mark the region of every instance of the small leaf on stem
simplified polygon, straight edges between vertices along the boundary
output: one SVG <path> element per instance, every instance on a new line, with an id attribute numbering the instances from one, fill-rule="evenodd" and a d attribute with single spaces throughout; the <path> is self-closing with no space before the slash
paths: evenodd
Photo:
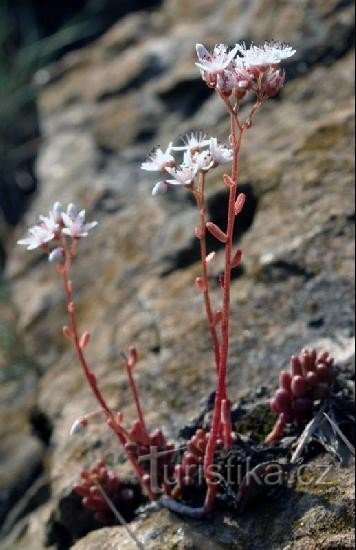
<path id="1" fill-rule="evenodd" d="M 90 340 L 90 333 L 87 331 L 85 331 L 81 337 L 80 340 L 79 344 L 81 349 L 83 349 L 86 347 Z"/>
<path id="2" fill-rule="evenodd" d="M 203 292 L 207 289 L 206 288 L 204 281 L 202 277 L 197 277 L 195 280 L 195 284 L 199 291 Z"/>
<path id="3" fill-rule="evenodd" d="M 242 253 L 241 249 L 237 249 L 236 252 L 231 261 L 231 266 L 232 268 L 236 268 L 240 262 L 242 258 Z"/>
<path id="4" fill-rule="evenodd" d="M 69 340 L 72 342 L 73 340 L 73 334 L 70 328 L 66 325 L 62 327 L 62 331 L 64 336 Z"/>
<path id="5" fill-rule="evenodd" d="M 68 303 L 68 312 L 70 313 L 74 313 L 75 309 L 75 305 L 73 301 L 72 301 Z"/>
<path id="6" fill-rule="evenodd" d="M 195 235 L 199 240 L 202 239 L 203 235 L 203 233 L 200 227 L 195 227 L 194 231 Z"/>
<path id="7" fill-rule="evenodd" d="M 227 174 L 226 174 L 223 176 L 224 182 L 228 187 L 232 187 L 236 184 L 234 180 Z"/>
<path id="8" fill-rule="evenodd" d="M 216 239 L 225 244 L 227 241 L 227 236 L 217 225 L 212 222 L 207 222 L 206 227 L 208 230 Z"/>
<path id="9" fill-rule="evenodd" d="M 234 211 L 235 215 L 238 215 L 242 210 L 245 203 L 246 197 L 247 196 L 243 193 L 240 193 L 237 198 L 234 207 Z"/>

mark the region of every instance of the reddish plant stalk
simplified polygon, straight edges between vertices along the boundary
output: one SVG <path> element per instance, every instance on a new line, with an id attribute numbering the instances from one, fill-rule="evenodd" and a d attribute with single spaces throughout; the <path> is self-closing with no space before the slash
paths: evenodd
<path id="1" fill-rule="evenodd" d="M 206 260 L 207 256 L 206 239 L 206 219 L 205 192 L 205 174 L 201 171 L 198 190 L 194 193 L 199 213 L 199 219 L 200 223 L 199 228 L 199 237 L 203 285 L 203 292 L 206 314 L 214 352 L 216 368 L 218 374 L 220 359 L 220 352 L 219 341 L 216 329 L 216 324 L 214 318 L 213 307 L 212 309 L 209 287 L 207 264 Z"/>
<path id="2" fill-rule="evenodd" d="M 212 509 L 214 502 L 217 488 L 216 483 L 212 483 L 211 476 L 212 472 L 210 471 L 214 461 L 214 455 L 221 425 L 221 411 L 222 401 L 227 398 L 226 382 L 227 374 L 227 366 L 229 342 L 230 295 L 231 277 L 232 242 L 235 220 L 234 206 L 236 200 L 236 196 L 238 172 L 238 161 L 243 129 L 236 121 L 236 115 L 230 111 L 231 129 L 231 138 L 233 150 L 233 157 L 231 175 L 231 183 L 229 189 L 229 197 L 227 219 L 227 228 L 226 230 L 227 240 L 225 244 L 225 259 L 221 332 L 220 360 L 219 367 L 217 388 L 211 429 L 205 457 L 204 466 L 208 488 L 205 503 L 205 509 L 208 511 Z M 236 126 L 238 126 L 239 132 L 238 138 L 236 135 Z"/>
<path id="3" fill-rule="evenodd" d="M 148 433 L 139 397 L 138 389 L 137 388 L 136 383 L 132 375 L 132 369 L 135 365 L 130 365 L 126 357 L 125 360 L 125 364 L 128 378 L 131 390 L 135 403 L 136 408 L 140 422 L 144 431 L 148 438 Z"/>
<path id="4" fill-rule="evenodd" d="M 69 249 L 64 238 L 62 242 L 65 255 L 65 265 L 59 266 L 58 270 L 62 278 L 67 304 L 68 314 L 69 312 L 71 339 L 76 352 L 85 377 L 96 399 L 107 419 L 107 423 L 116 435 L 124 448 L 127 441 L 126 432 L 117 422 L 114 415 L 108 406 L 97 384 L 96 377 L 92 372 L 86 360 L 83 350 L 81 346 L 75 313 L 75 306 L 73 296 L 72 284 L 68 276 L 73 256 L 75 255 L 75 240 L 73 246 Z M 150 499 L 155 501 L 155 497 L 149 485 L 143 481 L 143 473 L 136 459 L 128 453 L 126 453 L 129 460 L 141 484 L 143 489 L 147 492 Z"/>

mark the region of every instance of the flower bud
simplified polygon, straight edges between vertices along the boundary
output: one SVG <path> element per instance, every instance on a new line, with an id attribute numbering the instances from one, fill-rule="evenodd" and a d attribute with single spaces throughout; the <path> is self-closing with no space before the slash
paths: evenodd
<path id="1" fill-rule="evenodd" d="M 76 435 L 84 432 L 88 424 L 87 418 L 83 417 L 78 417 L 73 423 L 70 429 L 70 436 Z"/>
<path id="2" fill-rule="evenodd" d="M 265 80 L 263 88 L 264 93 L 268 96 L 271 97 L 277 94 L 283 85 L 285 78 L 285 72 L 280 69 L 276 69 L 270 73 L 265 75 Z"/>
<path id="3" fill-rule="evenodd" d="M 48 261 L 52 263 L 58 263 L 63 264 L 65 257 L 64 251 L 63 248 L 59 247 L 57 247 L 50 252 L 48 257 Z"/>

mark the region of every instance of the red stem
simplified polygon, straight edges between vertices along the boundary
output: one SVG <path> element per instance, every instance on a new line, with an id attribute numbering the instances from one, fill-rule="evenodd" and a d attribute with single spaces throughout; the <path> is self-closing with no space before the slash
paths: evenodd
<path id="1" fill-rule="evenodd" d="M 142 409 L 140 402 L 138 390 L 134 379 L 132 373 L 132 369 L 133 367 L 129 365 L 129 361 L 125 358 L 125 364 L 131 390 L 135 403 L 140 423 L 146 434 L 148 438 L 149 437 Z"/>
<path id="2" fill-rule="evenodd" d="M 98 387 L 95 376 L 90 369 L 82 349 L 80 343 L 75 313 L 75 309 L 73 297 L 72 285 L 68 277 L 69 270 L 76 250 L 76 243 L 74 240 L 70 249 L 68 247 L 64 237 L 61 243 L 65 252 L 65 264 L 59 268 L 63 283 L 66 297 L 73 343 L 81 366 L 88 383 L 95 397 L 107 419 L 107 423 L 114 432 L 125 449 L 125 445 L 127 442 L 126 431 L 121 428 L 107 404 Z M 155 500 L 155 497 L 149 486 L 142 479 L 143 473 L 136 459 L 130 453 L 126 453 L 129 460 L 144 490 L 146 490 L 151 500 Z"/>
<path id="3" fill-rule="evenodd" d="M 204 463 L 205 474 L 208 487 L 205 503 L 205 508 L 208 512 L 213 506 L 217 488 L 216 483 L 211 482 L 211 467 L 213 464 L 217 440 L 220 431 L 221 417 L 221 408 L 222 400 L 227 398 L 226 384 L 229 341 L 230 294 L 231 278 L 231 269 L 232 243 L 235 219 L 234 206 L 236 198 L 237 181 L 238 173 L 238 159 L 242 136 L 244 129 L 238 124 L 236 115 L 230 111 L 231 129 L 231 137 L 233 149 L 233 157 L 231 175 L 232 184 L 229 189 L 229 197 L 226 236 L 227 234 L 227 241 L 225 245 L 225 261 L 222 314 L 220 358 L 217 388 L 214 407 L 212 424 L 206 451 Z M 236 124 L 240 132 L 238 138 L 236 136 Z"/>
<path id="4" fill-rule="evenodd" d="M 219 342 L 215 324 L 213 311 L 211 303 L 209 288 L 208 273 L 206 259 L 207 255 L 206 242 L 206 211 L 204 191 L 205 191 L 205 174 L 201 172 L 198 191 L 194 193 L 199 213 L 200 223 L 199 232 L 200 251 L 202 270 L 202 276 L 204 289 L 203 293 L 206 313 L 214 352 L 216 368 L 218 374 L 220 359 L 220 355 Z"/>

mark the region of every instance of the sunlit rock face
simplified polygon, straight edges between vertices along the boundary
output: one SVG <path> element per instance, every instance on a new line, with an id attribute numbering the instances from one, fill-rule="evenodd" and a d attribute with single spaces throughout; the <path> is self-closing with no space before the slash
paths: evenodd
<path id="1" fill-rule="evenodd" d="M 279 97 L 267 103 L 244 138 L 241 161 L 241 183 L 247 195 L 246 215 L 236 237 L 244 253 L 242 266 L 232 284 L 232 308 L 229 386 L 233 401 L 265 384 L 275 389 L 279 370 L 287 365 L 290 356 L 305 346 L 325 347 L 346 369 L 352 360 L 353 328 L 353 99 L 352 6 L 351 2 L 300 2 L 258 1 L 185 2 L 169 0 L 157 12 L 131 14 L 88 47 L 68 55 L 48 70 L 48 83 L 41 89 L 38 106 L 41 122 L 42 141 L 37 168 L 41 189 L 27 216 L 30 223 L 56 201 L 80 203 L 99 224 L 88 241 L 80 243 L 81 252 L 73 272 L 80 324 L 93 335 L 87 353 L 109 403 L 132 419 L 134 411 L 119 353 L 130 345 L 138 347 L 141 359 L 135 370 L 150 425 L 159 425 L 173 438 L 188 419 L 198 414 L 216 380 L 201 296 L 193 283 L 199 273 L 198 252 L 193 232 L 197 215 L 186 189 L 171 189 L 163 196 L 151 197 L 153 179 L 138 168 L 154 145 L 164 147 L 189 130 L 201 130 L 227 141 L 228 123 L 221 101 L 205 86 L 195 65 L 195 44 L 274 39 L 287 40 L 298 52 L 286 66 L 287 82 Z M 116 460 L 120 450 L 105 427 L 99 424 L 83 438 L 68 439 L 73 420 L 96 407 L 73 356 L 60 331 L 66 317 L 61 288 L 50 265 L 14 248 L 8 262 L 7 273 L 18 314 L 16 323 L 28 356 L 39 366 L 36 405 L 52 422 L 51 457 L 46 463 L 53 498 L 27 518 L 28 530 L 12 533 L 11 548 L 21 544 L 38 549 L 38 541 L 58 541 L 59 533 L 73 541 L 73 532 L 62 508 L 80 469 L 102 455 Z M 351 482 L 345 473 L 344 484 L 334 484 L 329 504 L 321 495 L 285 494 L 283 511 L 276 501 L 273 516 L 267 515 L 271 531 L 257 529 L 254 542 L 246 535 L 252 531 L 236 517 L 231 525 L 192 528 L 166 513 L 140 520 L 138 530 L 148 548 L 167 548 L 167 540 L 181 548 L 240 543 L 242 548 L 260 548 L 274 544 L 276 548 L 330 548 L 334 544 L 351 544 L 351 511 L 340 503 L 351 501 Z M 226 188 L 216 175 L 207 185 L 210 218 L 219 224 L 226 201 Z M 110 547 L 108 540 L 130 545 L 121 529 L 99 531 L 76 544 L 80 548 Z M 217 256 L 210 269 L 215 302 L 220 296 L 218 277 L 223 265 L 222 250 L 216 247 Z M 267 504 L 250 525 L 255 526 L 271 507 Z"/>

